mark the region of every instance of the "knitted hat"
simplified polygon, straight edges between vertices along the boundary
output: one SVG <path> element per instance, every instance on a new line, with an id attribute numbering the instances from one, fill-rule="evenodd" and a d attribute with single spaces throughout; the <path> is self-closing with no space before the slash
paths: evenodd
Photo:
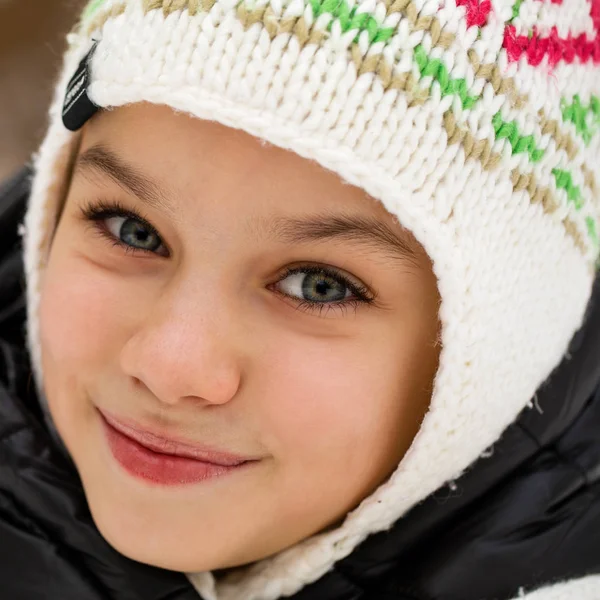
<path id="1" fill-rule="evenodd" d="M 431 258 L 441 297 L 441 354 L 429 411 L 416 438 L 392 477 L 356 508 L 339 528 L 313 537 L 216 583 L 210 574 L 188 574 L 206 600 L 270 600 L 293 593 L 322 575 L 372 533 L 386 529 L 423 498 L 455 479 L 502 435 L 564 355 L 570 338 L 583 322 L 599 251 L 600 59 L 600 1 L 594 0 L 343 0 L 93 0 L 70 41 L 51 113 L 49 131 L 36 158 L 36 173 L 24 226 L 28 312 L 28 342 L 40 393 L 42 389 L 38 314 L 40 278 L 79 133 L 68 131 L 61 119 L 67 84 L 92 46 L 96 48 L 84 65 L 86 85 L 72 87 L 66 108 L 88 97 L 88 108 L 117 106 L 142 101 L 165 104 L 199 118 L 218 121 L 314 160 L 370 194 L 412 232 Z"/>

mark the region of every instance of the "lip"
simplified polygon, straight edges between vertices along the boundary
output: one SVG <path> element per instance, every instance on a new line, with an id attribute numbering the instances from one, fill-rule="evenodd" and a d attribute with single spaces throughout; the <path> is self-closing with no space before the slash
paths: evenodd
<path id="1" fill-rule="evenodd" d="M 255 463 L 257 459 L 243 457 L 201 446 L 193 445 L 159 435 L 133 426 L 131 422 L 126 423 L 98 409 L 108 445 L 114 457 L 128 473 L 136 477 L 162 485 L 178 485 L 198 482 L 221 476 Z"/>

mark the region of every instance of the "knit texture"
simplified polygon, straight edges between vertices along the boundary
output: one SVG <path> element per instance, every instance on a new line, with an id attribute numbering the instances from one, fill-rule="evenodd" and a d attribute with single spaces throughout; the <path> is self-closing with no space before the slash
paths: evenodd
<path id="1" fill-rule="evenodd" d="M 600 597 L 600 575 L 593 575 L 540 588 L 528 594 L 522 590 L 514 600 L 598 600 Z"/>
<path id="2" fill-rule="evenodd" d="M 412 445 L 392 477 L 356 508 L 338 529 L 314 537 L 215 583 L 210 573 L 188 575 L 206 600 L 273 600 L 293 593 L 321 576 L 373 532 L 386 529 L 423 498 L 459 476 L 502 435 L 564 355 L 570 338 L 583 322 L 599 251 L 600 1 L 494 0 L 93 0 L 72 35 L 50 115 L 49 130 L 36 159 L 33 189 L 24 225 L 28 310 L 28 340 L 39 392 L 43 396 L 38 325 L 38 307 L 48 249 L 70 162 L 79 134 L 66 131 L 60 117 L 67 82 L 95 39 L 99 41 L 91 62 L 90 99 L 103 108 L 143 101 L 158 103 L 244 131 L 313 160 L 369 193 L 414 234 L 431 258 L 442 301 L 440 309 L 442 351 L 429 410 Z"/>

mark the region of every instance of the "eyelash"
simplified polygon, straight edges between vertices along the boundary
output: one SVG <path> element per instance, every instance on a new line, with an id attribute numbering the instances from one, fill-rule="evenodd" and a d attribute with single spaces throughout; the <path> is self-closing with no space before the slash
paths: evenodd
<path id="1" fill-rule="evenodd" d="M 342 273 L 330 267 L 313 265 L 295 267 L 286 267 L 282 277 L 278 279 L 277 283 L 296 273 L 322 274 L 342 283 L 357 297 L 335 302 L 316 302 L 305 300 L 300 300 L 296 297 L 280 292 L 275 292 L 280 295 L 293 300 L 297 309 L 306 312 L 314 312 L 321 316 L 324 310 L 341 310 L 345 312 L 349 307 L 356 309 L 361 305 L 368 305 L 373 303 L 375 298 L 368 288 L 349 279 Z M 167 248 L 157 231 L 143 215 L 125 207 L 119 200 L 108 201 L 99 200 L 95 202 L 87 202 L 81 208 L 81 214 L 84 220 L 91 223 L 95 231 L 112 244 L 133 255 L 138 253 L 154 255 L 155 251 L 133 247 L 119 240 L 103 226 L 102 221 L 114 217 L 128 218 L 137 221 L 142 224 L 154 235 L 161 239 L 161 244 Z"/>

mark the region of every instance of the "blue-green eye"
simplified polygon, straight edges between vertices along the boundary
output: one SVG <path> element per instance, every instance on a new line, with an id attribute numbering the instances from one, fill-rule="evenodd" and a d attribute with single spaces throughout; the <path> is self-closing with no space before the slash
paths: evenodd
<path id="1" fill-rule="evenodd" d="M 346 282 L 339 277 L 333 277 L 327 274 L 323 271 L 317 272 L 307 272 L 307 270 L 302 270 L 291 273 L 283 280 L 279 282 L 280 287 L 285 294 L 308 302 L 318 303 L 333 302 L 340 302 L 353 295 Z"/>
<path id="2" fill-rule="evenodd" d="M 128 245 L 141 250 L 152 252 L 156 252 L 162 244 L 159 235 L 142 222 L 128 217 L 116 217 L 110 217 L 105 219 L 106 227 L 116 239 Z M 113 222 L 111 227 L 111 221 Z"/>
<path id="3" fill-rule="evenodd" d="M 92 223 L 96 231 L 115 245 L 124 249 L 126 253 L 144 253 L 165 256 L 169 254 L 157 231 L 145 218 L 134 211 L 126 208 L 118 201 L 105 202 L 99 201 L 84 206 L 81 210 L 84 220 Z M 112 220 L 117 220 L 111 227 L 107 224 Z M 158 251 L 163 245 L 163 252 Z"/>
<path id="4" fill-rule="evenodd" d="M 325 309 L 328 315 L 330 310 L 339 309 L 343 311 L 349 307 L 357 308 L 361 305 L 368 305 L 373 303 L 375 299 L 373 294 L 361 281 L 356 281 L 334 267 L 323 265 L 311 264 L 306 266 L 288 267 L 275 286 L 280 294 L 293 300 L 299 308 L 307 312 L 316 311 L 321 317 Z"/>

